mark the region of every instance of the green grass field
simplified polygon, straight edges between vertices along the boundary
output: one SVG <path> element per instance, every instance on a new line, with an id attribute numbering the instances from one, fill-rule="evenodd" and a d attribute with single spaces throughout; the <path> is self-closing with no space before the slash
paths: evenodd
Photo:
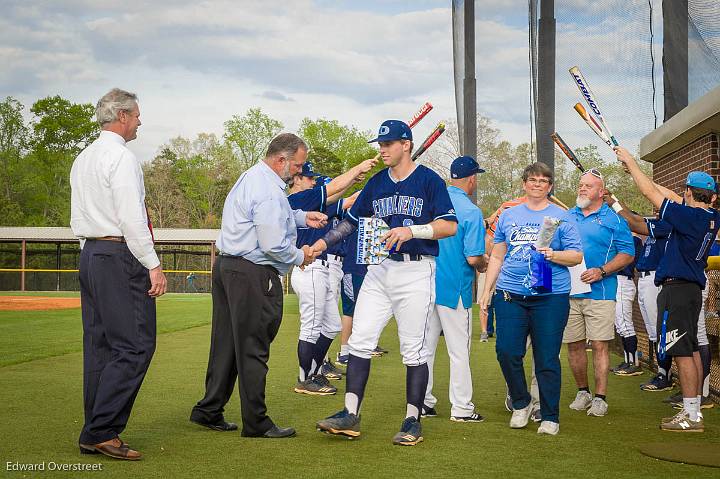
<path id="1" fill-rule="evenodd" d="M 534 424 L 523 430 L 508 429 L 509 414 L 503 407 L 505 388 L 494 353 L 494 343 L 473 343 L 474 402 L 487 421 L 479 424 L 450 423 L 447 397 L 448 361 L 442 340 L 436 365 L 436 391 L 440 416 L 423 420 L 425 443 L 413 448 L 392 447 L 391 439 L 403 420 L 405 373 L 398 354 L 396 330 L 392 321 L 380 341 L 391 353 L 374 361 L 363 409 L 362 438 L 352 441 L 315 432 L 314 422 L 342 408 L 342 396 L 310 397 L 291 392 L 297 374 L 296 353 L 298 322 L 296 297 L 287 296 L 283 325 L 272 347 L 267 399 L 270 416 L 281 426 L 293 425 L 298 431 L 297 438 L 282 440 L 245 439 L 238 432 L 218 433 L 193 425 L 187 420 L 191 407 L 202 396 L 209 343 L 211 302 L 209 295 L 167 295 L 158 300 L 158 348 L 122 439 L 146 454 L 143 462 L 131 463 L 77 453 L 77 439 L 82 423 L 82 383 L 81 322 L 79 309 L 50 312 L 0 312 L 0 404 L 4 405 L 0 424 L 0 474 L 7 477 L 34 477 L 53 475 L 78 478 L 78 472 L 21 473 L 7 470 L 7 463 L 101 463 L 103 467 L 99 477 L 446 477 L 494 476 L 515 477 L 717 477 L 718 470 L 655 460 L 638 453 L 638 442 L 667 442 L 669 448 L 688 442 L 712 443 L 720 449 L 720 414 L 717 408 L 705 411 L 705 434 L 662 433 L 658 428 L 659 418 L 673 411 L 660 402 L 666 393 L 642 393 L 637 387 L 649 374 L 632 378 L 610 377 L 609 393 L 610 415 L 594 419 L 566 408 L 576 392 L 563 356 L 563 389 L 561 403 L 561 431 L 558 437 L 537 436 Z M 226 408 L 226 419 L 239 422 L 239 402 L 236 394 Z M 342 394 L 345 382 L 336 382 Z"/>

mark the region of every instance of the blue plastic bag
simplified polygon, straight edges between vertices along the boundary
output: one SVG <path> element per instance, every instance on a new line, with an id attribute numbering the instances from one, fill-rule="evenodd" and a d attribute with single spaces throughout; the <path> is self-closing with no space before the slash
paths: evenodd
<path id="1" fill-rule="evenodd" d="M 530 276 L 529 287 L 538 293 L 552 293 L 552 271 L 551 266 L 545 258 L 543 254 L 533 249 L 531 252 L 530 261 Z"/>

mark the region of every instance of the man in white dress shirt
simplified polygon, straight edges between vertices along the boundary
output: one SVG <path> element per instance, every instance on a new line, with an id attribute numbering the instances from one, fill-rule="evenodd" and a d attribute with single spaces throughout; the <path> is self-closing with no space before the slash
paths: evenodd
<path id="1" fill-rule="evenodd" d="M 165 293 L 167 285 L 154 245 L 151 226 L 145 206 L 145 192 L 141 164 L 126 146 L 126 142 L 133 140 L 141 123 L 136 95 L 114 88 L 100 99 L 96 108 L 96 117 L 102 128 L 100 136 L 77 156 L 71 170 L 71 229 L 81 241 L 80 282 L 83 328 L 85 422 L 79 440 L 80 452 L 86 454 L 101 453 L 118 459 L 139 460 L 143 454 L 128 447 L 119 437 L 127 424 L 133 404 L 145 376 L 155 349 L 156 333 L 155 298 Z"/>

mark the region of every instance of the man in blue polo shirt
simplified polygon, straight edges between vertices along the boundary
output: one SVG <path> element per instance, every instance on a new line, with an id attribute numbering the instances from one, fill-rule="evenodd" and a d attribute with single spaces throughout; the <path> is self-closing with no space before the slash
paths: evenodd
<path id="1" fill-rule="evenodd" d="M 482 211 L 468 197 L 477 187 L 477 173 L 485 172 L 472 157 L 464 156 L 454 159 L 450 170 L 451 174 L 450 185 L 447 189 L 458 220 L 457 234 L 439 240 L 439 254 L 436 260 L 436 274 L 435 283 L 436 301 L 431 316 L 426 340 L 430 355 L 428 361 L 429 374 L 424 409 L 432 411 L 438 400 L 432 395 L 434 356 L 441 332 L 443 332 L 450 361 L 450 382 L 449 391 L 451 406 L 451 420 L 457 422 L 480 422 L 485 419 L 476 412 L 472 400 L 473 391 L 469 356 L 472 318 L 472 289 L 475 271 L 484 271 L 486 266 L 484 237 L 485 233 Z"/>
<path id="2" fill-rule="evenodd" d="M 659 211 L 659 216 L 673 227 L 663 256 L 656 271 L 655 283 L 662 286 L 657 302 L 658 310 L 659 355 L 667 355 L 674 358 L 678 369 L 684 407 L 675 417 L 662 419 L 660 426 L 662 430 L 681 432 L 704 432 L 703 418 L 700 413 L 701 397 L 702 369 L 698 341 L 698 319 L 702 306 L 702 291 L 706 284 L 705 270 L 709 251 L 720 227 L 720 212 L 710 207 L 717 200 L 715 180 L 707 173 L 696 171 L 690 173 L 687 178 L 683 204 L 668 199 L 640 169 L 632 155 L 625 148 L 615 147 L 617 158 L 626 166 L 641 192 Z"/>
<path id="3" fill-rule="evenodd" d="M 580 277 L 581 281 L 591 286 L 591 292 L 573 295 L 570 299 L 570 311 L 563 339 L 568 346 L 568 358 L 578 389 L 575 400 L 570 404 L 570 408 L 578 411 L 587 410 L 587 416 L 603 416 L 607 414 L 608 407 L 606 396 L 609 367 L 608 343 L 614 338 L 614 323 L 616 304 L 617 273 L 633 261 L 635 252 L 633 239 L 628 224 L 603 201 L 605 186 L 601 173 L 594 168 L 587 171 L 581 176 L 575 208 L 568 211 L 567 217 L 576 224 L 581 236 L 584 258 L 587 269 Z M 590 393 L 587 371 L 587 357 L 585 346 L 587 340 L 591 341 L 593 358 L 595 386 L 595 398 Z"/>

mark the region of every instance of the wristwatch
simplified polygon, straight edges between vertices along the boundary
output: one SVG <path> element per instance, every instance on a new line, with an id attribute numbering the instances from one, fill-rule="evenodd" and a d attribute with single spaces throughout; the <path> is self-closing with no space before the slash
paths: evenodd
<path id="1" fill-rule="evenodd" d="M 599 268 L 601 275 L 604 279 L 606 277 L 608 273 L 605 270 L 601 265 Z"/>

